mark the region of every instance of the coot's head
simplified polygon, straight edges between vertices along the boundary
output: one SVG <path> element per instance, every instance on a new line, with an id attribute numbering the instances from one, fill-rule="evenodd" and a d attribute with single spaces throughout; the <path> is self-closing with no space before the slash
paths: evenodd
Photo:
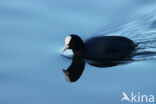
<path id="1" fill-rule="evenodd" d="M 81 50 L 85 49 L 84 43 L 83 43 L 82 39 L 78 36 L 74 34 L 70 35 L 65 38 L 65 46 L 63 50 L 63 52 L 67 50 L 68 49 L 72 49 L 74 51 Z"/>

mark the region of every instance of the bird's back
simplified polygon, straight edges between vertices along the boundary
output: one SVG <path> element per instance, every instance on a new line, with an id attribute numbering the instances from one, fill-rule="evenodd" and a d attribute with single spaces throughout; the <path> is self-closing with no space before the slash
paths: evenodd
<path id="1" fill-rule="evenodd" d="M 101 36 L 99 37 L 95 37 L 88 39 L 85 43 L 86 49 L 85 54 L 86 58 L 93 59 L 119 59 L 124 58 L 130 54 L 135 48 L 136 47 L 135 43 L 131 40 L 127 38 L 119 36 Z"/>

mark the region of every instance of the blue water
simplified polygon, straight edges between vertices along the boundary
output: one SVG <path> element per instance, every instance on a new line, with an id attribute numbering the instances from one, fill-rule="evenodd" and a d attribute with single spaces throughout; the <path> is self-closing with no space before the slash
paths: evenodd
<path id="1" fill-rule="evenodd" d="M 72 60 L 62 56 L 61 50 L 64 45 L 64 38 L 71 33 L 77 34 L 85 40 L 86 39 L 93 36 L 104 35 L 119 35 L 131 38 L 134 42 L 140 43 L 138 52 L 146 53 L 147 51 L 152 52 L 156 52 L 156 0 L 116 0 L 118 1 L 110 0 L 81 0 L 77 1 L 69 0 L 64 1 L 62 0 L 1 0 L 0 3 L 0 104 L 121 104 L 122 92 L 130 93 L 132 91 L 136 93 L 139 92 L 143 94 L 152 94 L 156 96 L 156 84 L 155 80 L 156 66 L 156 54 L 144 54 L 133 57 L 134 61 L 130 63 L 107 68 L 99 68 L 86 64 L 83 74 L 77 82 L 73 83 L 69 83 L 65 81 L 62 69 L 66 68 L 70 65 Z"/>

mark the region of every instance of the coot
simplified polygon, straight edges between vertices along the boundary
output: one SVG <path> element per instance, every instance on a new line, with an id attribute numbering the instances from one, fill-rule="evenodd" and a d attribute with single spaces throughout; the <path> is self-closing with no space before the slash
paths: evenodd
<path id="1" fill-rule="evenodd" d="M 97 60 L 104 60 L 123 59 L 131 56 L 131 54 L 135 49 L 137 45 L 131 40 L 125 37 L 121 36 L 105 36 L 93 37 L 84 42 L 82 40 L 78 35 L 73 34 L 68 36 L 65 39 L 65 46 L 63 50 L 63 52 L 68 49 L 72 49 L 73 52 L 75 56 L 76 56 L 88 59 Z"/>

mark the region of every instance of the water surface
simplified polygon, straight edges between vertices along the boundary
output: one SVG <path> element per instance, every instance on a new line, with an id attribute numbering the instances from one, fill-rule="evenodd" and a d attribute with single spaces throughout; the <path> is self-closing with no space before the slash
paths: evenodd
<path id="1" fill-rule="evenodd" d="M 59 0 L 5 0 L 1 0 L 0 3 L 0 104 L 74 104 L 117 104 L 121 104 L 122 93 L 123 91 L 128 93 L 135 92 L 140 92 L 143 94 L 152 94 L 156 96 L 156 84 L 155 80 L 156 66 L 156 55 L 151 53 L 156 51 L 156 4 L 155 0 L 119 0 L 115 2 L 112 0 L 84 0 L 75 1 L 69 0 L 65 1 Z M 61 50 L 64 45 L 64 39 L 67 35 L 72 33 L 77 34 L 84 40 L 94 36 L 105 35 L 119 35 L 131 38 L 131 39 L 140 44 L 138 51 L 144 53 L 135 57 L 133 57 L 134 61 L 130 63 L 107 68 L 99 68 L 86 64 L 83 74 L 79 80 L 75 83 L 69 83 L 65 81 L 62 69 L 68 68 L 72 60 L 62 56 Z M 143 54 L 146 53 L 151 52 L 150 54 Z"/>

